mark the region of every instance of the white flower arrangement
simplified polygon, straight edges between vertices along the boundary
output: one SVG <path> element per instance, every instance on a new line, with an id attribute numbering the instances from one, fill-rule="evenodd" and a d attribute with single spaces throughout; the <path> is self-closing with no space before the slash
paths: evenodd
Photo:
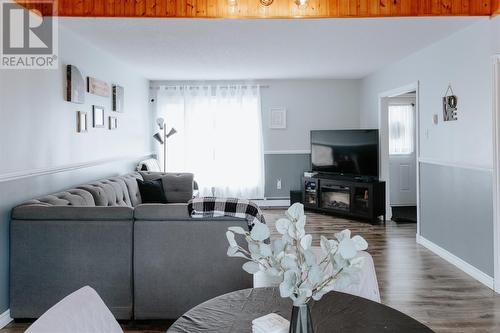
<path id="1" fill-rule="evenodd" d="M 270 245 L 266 241 L 270 235 L 268 225 L 257 222 L 249 233 L 240 227 L 230 227 L 226 233 L 229 244 L 227 255 L 231 257 L 240 257 L 249 260 L 242 265 L 244 270 L 251 274 L 263 272 L 277 278 L 281 281 L 279 288 L 281 297 L 285 298 L 290 297 L 293 301 L 294 307 L 306 304 L 312 299 L 319 300 L 327 293 L 335 289 L 344 288 L 353 283 L 357 283 L 357 276 L 363 264 L 363 257 L 357 257 L 357 251 L 367 250 L 368 243 L 360 236 L 351 237 L 351 231 L 347 229 L 335 234 L 336 240 L 329 240 L 322 235 L 320 243 L 324 258 L 317 258 L 311 250 L 312 236 L 305 233 L 304 227 L 306 223 L 303 205 L 296 203 L 287 210 L 285 218 L 279 219 L 276 223 L 276 229 L 282 235 L 281 239 L 274 240 Z M 238 245 L 235 239 L 235 234 L 242 235 L 248 243 L 248 250 Z"/>

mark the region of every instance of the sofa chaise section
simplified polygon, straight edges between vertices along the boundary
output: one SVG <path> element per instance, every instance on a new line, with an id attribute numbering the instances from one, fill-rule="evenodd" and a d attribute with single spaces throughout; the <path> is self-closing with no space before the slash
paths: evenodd
<path id="1" fill-rule="evenodd" d="M 193 219 L 189 217 L 186 204 L 174 204 L 172 205 L 140 205 L 135 208 L 134 239 L 134 313 L 136 319 L 176 319 L 191 308 L 209 299 L 229 292 L 252 287 L 253 280 L 251 275 L 242 270 L 243 260 L 227 257 L 226 229 L 231 226 L 239 226 L 246 229 L 248 224 L 245 219 L 230 218 Z"/>

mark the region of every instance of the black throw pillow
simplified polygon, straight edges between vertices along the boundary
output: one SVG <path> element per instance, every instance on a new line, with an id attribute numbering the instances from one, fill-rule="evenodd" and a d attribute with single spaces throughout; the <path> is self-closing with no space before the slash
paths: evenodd
<path id="1" fill-rule="evenodd" d="M 167 203 L 167 201 L 163 187 L 161 179 L 144 181 L 137 179 L 137 181 L 142 200 L 142 203 L 146 204 L 149 203 L 159 203 L 163 204 Z"/>

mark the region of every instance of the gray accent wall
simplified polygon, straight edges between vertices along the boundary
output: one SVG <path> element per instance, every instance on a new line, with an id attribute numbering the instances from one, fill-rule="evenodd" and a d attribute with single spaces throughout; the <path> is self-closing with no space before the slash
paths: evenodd
<path id="1" fill-rule="evenodd" d="M 0 70 L 0 295 L 0 314 L 9 309 L 9 233 L 10 211 L 17 204 L 40 195 L 52 193 L 84 182 L 132 171 L 139 159 L 153 150 L 152 133 L 152 118 L 149 112 L 149 81 L 129 66 L 120 62 L 112 55 L 99 49 L 64 26 L 64 19 L 60 19 L 59 31 L 59 70 Z M 125 113 L 111 112 L 111 98 L 87 94 L 85 104 L 65 102 L 66 64 L 76 65 L 84 76 L 96 77 L 110 84 L 119 84 L 125 88 Z M 92 104 L 105 107 L 106 127 L 110 116 L 118 117 L 118 129 L 111 131 L 106 128 L 92 128 Z M 88 112 L 88 133 L 77 133 L 77 111 Z M 31 176 L 43 172 L 44 176 Z"/>
<path id="2" fill-rule="evenodd" d="M 310 170 L 310 154 L 265 154 L 265 179 L 266 183 L 265 188 L 265 198 L 290 198 L 290 190 L 301 190 L 301 178 L 304 172 Z M 281 189 L 277 189 L 277 180 L 281 178 Z"/>
<path id="3" fill-rule="evenodd" d="M 0 182 L 0 314 L 9 308 L 9 230 L 11 209 L 17 205 L 27 200 L 40 196 L 57 192 L 84 183 L 99 179 L 122 174 L 130 172 L 134 170 L 138 161 L 144 156 L 137 156 L 137 158 L 123 159 L 118 160 L 80 169 L 76 169 L 44 175 L 23 178 L 10 181 L 4 181 Z"/>
<path id="4" fill-rule="evenodd" d="M 421 231 L 423 237 L 489 275 L 493 277 L 493 209 L 491 172 L 493 168 L 492 95 L 491 83 L 492 65 L 491 57 L 498 49 L 499 21 L 482 18 L 475 23 L 405 58 L 363 78 L 361 86 L 360 122 L 362 127 L 379 127 L 379 94 L 416 82 L 420 83 L 417 103 L 419 107 L 419 160 L 441 165 L 451 165 L 456 167 L 445 167 L 423 164 L 420 175 Z M 459 100 L 458 121 L 443 122 L 442 114 L 442 97 L 450 82 Z M 434 114 L 438 116 L 438 125 L 432 122 Z"/>
<path id="5" fill-rule="evenodd" d="M 421 187 L 420 204 L 421 222 L 420 226 L 421 236 L 445 249 L 490 276 L 494 277 L 493 203 L 492 172 L 488 170 L 472 169 L 439 165 L 424 163 L 420 163 L 420 181 Z"/>

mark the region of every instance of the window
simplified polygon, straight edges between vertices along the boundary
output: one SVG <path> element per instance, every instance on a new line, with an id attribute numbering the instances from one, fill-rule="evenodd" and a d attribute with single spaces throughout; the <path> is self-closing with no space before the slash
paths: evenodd
<path id="1" fill-rule="evenodd" d="M 260 88 L 253 86 L 184 86 L 163 88 L 158 95 L 158 116 L 165 117 L 168 128 L 175 127 L 178 133 L 167 141 L 167 171 L 172 172 L 193 172 L 199 185 L 200 195 L 256 199 L 264 197 L 264 175 Z"/>
<path id="2" fill-rule="evenodd" d="M 415 129 L 414 122 L 414 107 L 410 103 L 405 105 L 389 105 L 389 110 L 388 114 L 389 122 L 389 154 L 394 155 L 408 155 L 414 153 L 414 133 Z"/>

